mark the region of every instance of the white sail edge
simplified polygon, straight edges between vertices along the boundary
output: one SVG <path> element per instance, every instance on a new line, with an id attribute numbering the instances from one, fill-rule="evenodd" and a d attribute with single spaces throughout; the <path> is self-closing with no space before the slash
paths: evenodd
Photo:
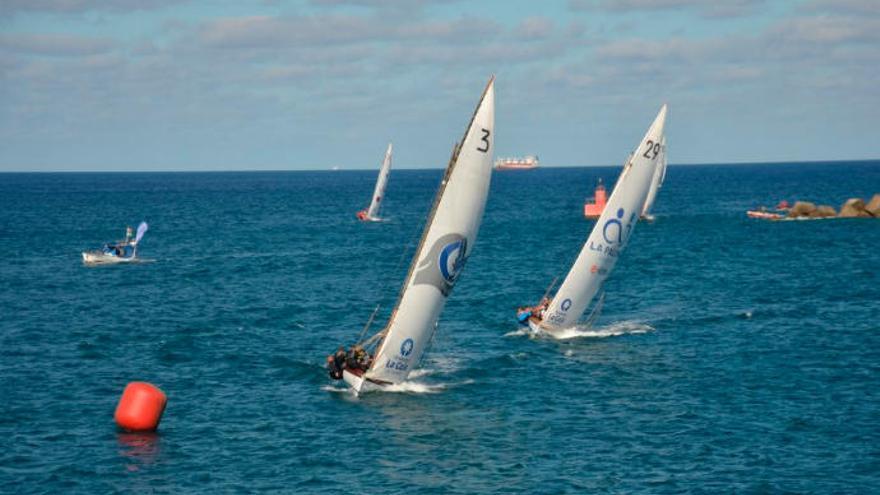
<path id="1" fill-rule="evenodd" d="M 392 160 L 392 143 L 388 143 L 384 158 L 375 186 L 370 206 L 367 211 L 367 217 L 371 219 L 377 219 L 379 215 L 384 198 Z"/>
<path id="2" fill-rule="evenodd" d="M 622 172 L 605 208 L 586 241 L 581 251 L 549 305 L 540 324 L 541 329 L 551 331 L 570 327 L 575 325 L 599 290 L 605 279 L 611 272 L 631 236 L 645 202 L 659 157 L 664 133 L 667 108 L 664 104 Z"/>
<path id="3" fill-rule="evenodd" d="M 487 199 L 492 169 L 492 154 L 494 150 L 494 75 L 487 84 L 459 145 L 455 149 L 448 165 L 421 239 L 396 306 L 393 311 L 366 378 L 379 382 L 398 383 L 405 380 L 418 363 L 433 333 L 441 312 L 476 239 Z"/>
<path id="4" fill-rule="evenodd" d="M 655 170 L 651 185 L 645 203 L 642 213 L 642 217 L 648 217 L 652 209 L 658 193 L 665 179 L 666 171 L 667 158 L 666 149 L 666 140 L 665 136 L 661 140 L 661 156 Z"/>

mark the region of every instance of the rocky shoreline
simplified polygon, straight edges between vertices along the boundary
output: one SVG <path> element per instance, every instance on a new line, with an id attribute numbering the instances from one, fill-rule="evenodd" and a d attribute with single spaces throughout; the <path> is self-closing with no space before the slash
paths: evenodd
<path id="1" fill-rule="evenodd" d="M 787 211 L 786 216 L 792 218 L 880 218 L 880 194 L 875 194 L 867 204 L 860 198 L 850 198 L 843 204 L 838 213 L 832 206 L 824 205 L 816 205 L 813 203 L 805 201 L 798 201 Z"/>

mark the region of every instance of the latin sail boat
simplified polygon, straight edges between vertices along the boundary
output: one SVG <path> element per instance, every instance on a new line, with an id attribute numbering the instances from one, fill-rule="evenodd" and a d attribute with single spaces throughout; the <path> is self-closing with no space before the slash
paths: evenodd
<path id="1" fill-rule="evenodd" d="M 375 347 L 375 353 L 363 369 L 348 367 L 342 373 L 344 379 L 356 393 L 374 390 L 405 381 L 411 372 L 419 363 L 426 346 L 430 341 L 445 303 L 471 252 L 482 220 L 492 172 L 492 154 L 494 150 L 494 75 L 489 81 L 461 141 L 454 148 L 396 305 L 385 328 L 360 344 L 359 349 Z"/>
<path id="2" fill-rule="evenodd" d="M 612 270 L 629 239 L 642 211 L 662 149 L 667 106 L 663 105 L 639 146 L 624 166 L 613 192 L 575 262 L 553 298 L 542 300 L 536 307 L 519 309 L 517 316 L 522 323 L 526 322 L 533 331 L 542 331 L 553 335 L 575 326 L 600 289 L 605 279 Z M 602 302 L 601 296 L 590 318 L 590 322 L 597 316 Z"/>
<path id="3" fill-rule="evenodd" d="M 379 215 L 390 171 L 392 155 L 392 143 L 389 142 L 385 155 L 376 183 L 370 206 L 365 210 L 360 211 L 356 214 L 358 219 L 364 221 L 381 221 Z"/>
<path id="4" fill-rule="evenodd" d="M 96 249 L 88 251 L 82 252 L 83 262 L 87 265 L 110 264 L 136 262 L 138 261 L 137 250 L 138 245 L 149 228 L 146 222 L 142 220 L 137 229 L 136 235 L 132 240 L 132 232 L 131 227 L 127 227 L 125 239 L 112 243 L 107 243 L 100 249 Z"/>
<path id="5" fill-rule="evenodd" d="M 650 212 L 652 208 L 659 190 L 665 180 L 667 164 L 667 151 L 665 135 L 661 142 L 661 148 L 659 161 L 656 167 L 652 181 L 641 216 L 644 220 L 653 221 L 654 217 Z"/>

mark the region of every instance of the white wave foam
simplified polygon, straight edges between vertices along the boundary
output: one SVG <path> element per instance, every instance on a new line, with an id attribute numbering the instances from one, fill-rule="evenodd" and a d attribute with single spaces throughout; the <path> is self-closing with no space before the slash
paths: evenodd
<path id="1" fill-rule="evenodd" d="M 382 392 L 395 393 L 428 394 L 432 394 L 441 392 L 448 387 L 444 384 L 430 384 L 422 382 L 408 380 L 400 383 L 386 386 L 381 389 Z"/>
<path id="2" fill-rule="evenodd" d="M 473 383 L 473 380 L 469 379 L 464 381 L 455 383 L 431 383 L 409 380 L 396 384 L 386 386 L 381 389 L 382 392 L 397 393 L 424 394 L 432 394 L 439 393 L 447 389 L 465 385 Z"/>
<path id="3" fill-rule="evenodd" d="M 438 355 L 430 357 L 426 362 L 432 366 L 430 367 L 425 367 L 424 370 L 430 374 L 437 373 L 442 373 L 447 374 L 456 372 L 462 368 L 462 360 L 463 359 L 448 355 Z M 413 373 L 420 371 L 416 370 Z"/>
<path id="4" fill-rule="evenodd" d="M 412 378 L 419 378 L 431 375 L 435 373 L 435 370 L 428 368 L 423 368 L 421 369 L 414 370 L 408 375 Z"/>
<path id="5" fill-rule="evenodd" d="M 503 335 L 506 337 L 530 336 L 533 332 L 528 327 L 523 326 L 513 331 L 507 333 Z"/>
<path id="6" fill-rule="evenodd" d="M 595 327 L 577 326 L 552 332 L 541 332 L 541 336 L 551 338 L 557 340 L 568 340 L 580 338 L 604 338 L 613 337 L 630 334 L 642 334 L 650 332 L 655 329 L 648 324 L 638 321 L 630 320 L 615 323 L 601 327 Z"/>

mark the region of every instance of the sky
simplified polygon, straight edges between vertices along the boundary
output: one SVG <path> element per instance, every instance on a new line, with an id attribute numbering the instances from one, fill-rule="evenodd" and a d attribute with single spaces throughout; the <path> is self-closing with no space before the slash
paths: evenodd
<path id="1" fill-rule="evenodd" d="M 378 168 L 388 141 L 394 142 L 396 168 L 444 168 L 455 140 L 460 138 L 489 76 L 496 75 L 496 156 L 539 155 L 543 166 L 618 166 L 636 146 L 662 104 L 669 103 L 667 135 L 670 164 L 880 159 L 877 123 L 880 107 L 880 0 L 315 0 L 0 0 L 0 171 L 285 170 Z"/>

